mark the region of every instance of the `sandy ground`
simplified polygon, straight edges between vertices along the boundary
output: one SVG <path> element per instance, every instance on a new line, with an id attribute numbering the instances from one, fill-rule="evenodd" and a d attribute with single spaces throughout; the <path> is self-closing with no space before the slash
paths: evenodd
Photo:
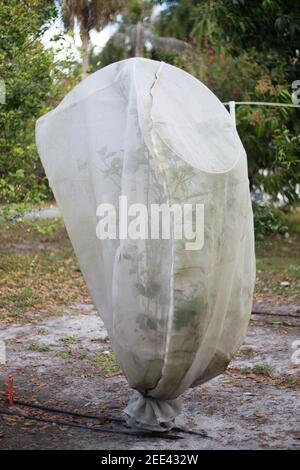
<path id="1" fill-rule="evenodd" d="M 151 438 L 105 433 L 101 434 L 87 430 L 30 421 L 11 416 L 0 415 L 0 449 L 227 449 L 300 449 L 299 366 L 292 361 L 294 341 L 300 340 L 300 322 L 299 309 L 292 306 L 278 309 L 278 316 L 262 315 L 253 315 L 245 343 L 225 374 L 204 385 L 187 391 L 181 398 L 184 410 L 178 421 L 178 425 L 207 432 L 208 437 L 175 432 L 183 438 L 172 442 L 159 437 Z M 76 305 L 64 310 L 63 315 L 34 323 L 5 326 L 0 331 L 0 340 L 6 340 L 8 366 L 0 366 L 1 409 L 6 409 L 7 373 L 13 374 L 16 399 L 87 413 L 100 414 L 104 426 L 116 430 L 126 429 L 120 422 L 104 422 L 108 416 L 122 417 L 122 412 L 132 392 L 123 376 L 110 373 L 106 376 L 100 375 L 94 357 L 104 354 L 109 354 L 110 346 L 103 323 L 90 305 Z M 47 418 L 63 418 L 14 406 L 12 410 Z M 94 424 L 77 418 L 77 423 Z M 259 305 L 268 312 L 270 307 Z"/>

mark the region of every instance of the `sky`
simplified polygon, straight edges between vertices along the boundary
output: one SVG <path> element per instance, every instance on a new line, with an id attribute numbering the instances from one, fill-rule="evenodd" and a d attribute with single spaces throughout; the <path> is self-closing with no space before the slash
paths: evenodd
<path id="1" fill-rule="evenodd" d="M 80 53 L 78 49 L 82 45 L 79 32 L 79 26 L 77 25 L 74 32 L 74 37 L 68 34 L 63 34 L 62 39 L 58 41 L 53 41 L 53 38 L 59 34 L 62 34 L 64 30 L 61 18 L 59 17 L 49 29 L 43 34 L 42 41 L 46 48 L 53 48 L 56 52 L 57 60 L 63 60 L 68 56 L 73 56 L 75 60 L 80 60 Z M 100 33 L 93 29 L 90 33 L 91 45 L 95 47 L 96 52 L 100 52 L 107 42 L 117 29 L 118 25 L 115 23 L 105 27 Z M 152 15 L 155 16 L 166 6 L 162 5 L 156 5 L 152 11 Z"/>
<path id="2" fill-rule="evenodd" d="M 59 17 L 55 22 L 44 34 L 42 38 L 42 42 L 46 48 L 51 48 L 55 50 L 57 59 L 62 60 L 71 54 L 76 60 L 80 60 L 80 54 L 78 48 L 80 48 L 82 44 L 80 37 L 78 24 L 75 28 L 74 36 L 67 34 L 63 34 L 61 39 L 58 41 L 54 41 L 55 36 L 63 33 L 63 25 L 61 20 Z M 112 24 L 107 26 L 100 32 L 93 30 L 90 33 L 91 44 L 93 45 L 98 52 L 104 47 L 109 38 L 113 35 L 117 28 L 117 24 Z"/>

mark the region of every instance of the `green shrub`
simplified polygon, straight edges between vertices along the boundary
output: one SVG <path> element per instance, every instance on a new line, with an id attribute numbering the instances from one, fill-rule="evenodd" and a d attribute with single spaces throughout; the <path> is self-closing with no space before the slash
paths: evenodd
<path id="1" fill-rule="evenodd" d="M 257 240 L 261 240 L 267 235 L 273 233 L 277 233 L 283 235 L 287 232 L 288 228 L 286 221 L 286 215 L 280 209 L 274 208 L 270 206 L 261 204 L 256 202 L 257 203 L 253 203 L 254 224 L 255 230 L 255 236 Z"/>

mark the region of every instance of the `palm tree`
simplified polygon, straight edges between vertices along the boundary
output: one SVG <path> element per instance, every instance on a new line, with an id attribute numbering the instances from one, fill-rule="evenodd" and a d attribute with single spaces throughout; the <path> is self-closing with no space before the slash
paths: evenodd
<path id="1" fill-rule="evenodd" d="M 99 31 L 105 27 L 106 25 L 115 20 L 116 16 L 125 4 L 125 0 L 62 0 L 62 12 L 64 25 L 67 30 L 74 30 L 75 20 L 79 24 L 82 43 L 82 77 L 85 78 L 87 76 L 89 64 L 89 48 L 90 36 L 89 34 L 92 29 Z"/>
<path id="2" fill-rule="evenodd" d="M 110 38 L 110 43 L 120 47 L 129 47 L 129 56 L 134 57 L 143 57 L 146 44 L 152 49 L 158 52 L 172 52 L 179 53 L 184 52 L 187 48 L 187 43 L 173 37 L 164 37 L 155 35 L 155 24 L 154 5 L 159 3 L 159 1 L 151 0 L 128 0 L 123 12 L 119 30 Z"/>

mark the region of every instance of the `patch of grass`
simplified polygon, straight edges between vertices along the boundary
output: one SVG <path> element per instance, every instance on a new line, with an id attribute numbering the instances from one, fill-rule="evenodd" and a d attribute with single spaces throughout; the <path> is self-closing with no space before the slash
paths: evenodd
<path id="1" fill-rule="evenodd" d="M 244 347 L 240 349 L 235 356 L 238 357 L 251 357 L 255 355 L 255 350 L 253 348 L 249 347 Z"/>
<path id="2" fill-rule="evenodd" d="M 284 386 L 282 387 L 290 388 L 294 390 L 299 390 L 300 388 L 300 377 L 290 374 L 289 374 L 286 373 L 281 376 L 279 381 L 277 382 L 279 386 Z"/>
<path id="3" fill-rule="evenodd" d="M 66 336 L 62 337 L 58 340 L 66 344 L 75 344 L 79 341 L 78 340 L 76 337 L 70 336 Z"/>
<path id="4" fill-rule="evenodd" d="M 16 221 L 1 223 L 0 237 L 1 243 L 1 250 L 4 251 L 13 250 L 18 248 L 22 244 L 23 250 L 27 245 L 28 249 L 37 248 L 38 244 L 42 244 L 46 242 L 51 242 L 55 244 L 57 248 L 68 245 L 69 241 L 63 222 L 62 218 L 55 218 L 55 219 Z M 41 245 L 39 248 L 43 248 Z"/>
<path id="5" fill-rule="evenodd" d="M 273 366 L 271 364 L 265 363 L 260 363 L 262 364 L 257 364 L 253 367 L 253 371 L 256 375 L 265 376 L 269 376 L 269 377 L 273 375 L 275 370 Z"/>
<path id="6" fill-rule="evenodd" d="M 289 213 L 287 217 L 287 221 L 288 229 L 290 233 L 300 233 L 300 208 L 298 207 Z"/>
<path id="7" fill-rule="evenodd" d="M 11 311 L 17 308 L 25 310 L 31 308 L 39 310 L 46 308 L 51 308 L 58 305 L 64 305 L 76 302 L 84 303 L 88 297 L 86 287 L 83 279 L 81 273 L 76 270 L 77 266 L 77 262 L 72 252 L 68 251 L 64 253 L 46 252 L 37 253 L 34 257 L 28 254 L 22 255 L 11 253 L 10 254 L 0 253 L 0 262 L 2 269 L 2 286 L 0 290 L 1 301 L 0 302 L 0 313 L 7 315 Z"/>
<path id="8" fill-rule="evenodd" d="M 295 277 L 295 278 L 300 279 L 300 264 L 290 264 L 288 268 L 288 272 Z"/>
<path id="9" fill-rule="evenodd" d="M 241 375 L 245 375 L 254 374 L 259 376 L 263 376 L 270 377 L 274 374 L 274 367 L 270 364 L 266 363 L 262 363 L 260 364 L 256 364 L 252 367 L 243 367 L 239 368 L 239 372 Z"/>
<path id="10" fill-rule="evenodd" d="M 275 329 L 279 329 L 283 327 L 290 327 L 294 325 L 291 322 L 287 321 L 272 321 L 274 322 L 270 323 L 273 328 Z"/>
<path id="11" fill-rule="evenodd" d="M 109 352 L 109 354 L 102 354 L 104 353 L 95 356 L 94 359 L 95 363 L 100 367 L 101 373 L 103 375 L 107 376 L 116 374 L 121 373 L 120 365 L 119 364 L 113 352 Z"/>
<path id="12" fill-rule="evenodd" d="M 71 350 L 66 348 L 67 349 L 64 349 L 56 353 L 56 356 L 66 359 L 70 358 L 72 356 L 72 352 Z"/>
<path id="13" fill-rule="evenodd" d="M 5 307 L 5 305 L 10 304 L 14 307 L 16 307 L 12 310 L 17 310 L 21 311 L 22 308 L 28 307 L 32 305 L 37 299 L 33 290 L 32 287 L 25 287 L 21 288 L 18 288 L 14 291 L 11 292 L 7 295 L 3 295 L 0 301 L 0 308 Z"/>
<path id="14" fill-rule="evenodd" d="M 41 353 L 50 351 L 50 346 L 45 344 L 36 344 L 34 343 L 30 345 L 30 350 Z"/>
<path id="15" fill-rule="evenodd" d="M 80 360 L 85 360 L 89 359 L 89 355 L 86 353 L 81 353 L 79 357 Z"/>
<path id="16" fill-rule="evenodd" d="M 34 231 L 41 235 L 45 235 L 50 236 L 56 232 L 61 226 L 62 224 L 62 220 L 60 217 L 56 217 L 56 218 L 48 220 L 47 219 L 45 224 L 45 220 L 36 220 L 28 221 L 27 223 L 30 228 Z"/>
<path id="17" fill-rule="evenodd" d="M 266 297 L 276 298 L 281 301 L 288 302 L 286 301 L 297 303 L 300 299 L 300 238 L 299 234 L 293 234 L 289 238 L 274 236 L 266 237 L 263 241 L 257 242 L 256 247 L 257 264 L 256 295 L 262 295 Z M 288 284 L 282 284 L 283 282 Z"/>
<path id="18" fill-rule="evenodd" d="M 17 318 L 20 314 L 22 312 L 22 308 L 13 308 L 11 311 L 7 312 L 7 316 L 10 318 Z M 1 319 L 1 315 L 0 317 Z"/>
<path id="19" fill-rule="evenodd" d="M 250 367 L 240 367 L 238 370 L 238 372 L 242 375 L 248 375 L 252 372 L 252 368 Z"/>
<path id="20" fill-rule="evenodd" d="M 55 230 L 48 221 L 9 223 L 0 228 L 0 272 L 1 276 L 0 299 L 0 319 L 10 321 L 11 317 L 16 321 L 21 321 L 26 317 L 27 321 L 35 318 L 42 311 L 45 316 L 45 309 L 50 313 L 62 305 L 90 302 L 86 286 L 66 232 L 61 220 L 55 222 Z M 45 232 L 47 227 L 52 227 L 48 232 L 52 234 L 46 236 L 40 232 Z M 46 228 L 41 230 L 42 226 Z"/>

